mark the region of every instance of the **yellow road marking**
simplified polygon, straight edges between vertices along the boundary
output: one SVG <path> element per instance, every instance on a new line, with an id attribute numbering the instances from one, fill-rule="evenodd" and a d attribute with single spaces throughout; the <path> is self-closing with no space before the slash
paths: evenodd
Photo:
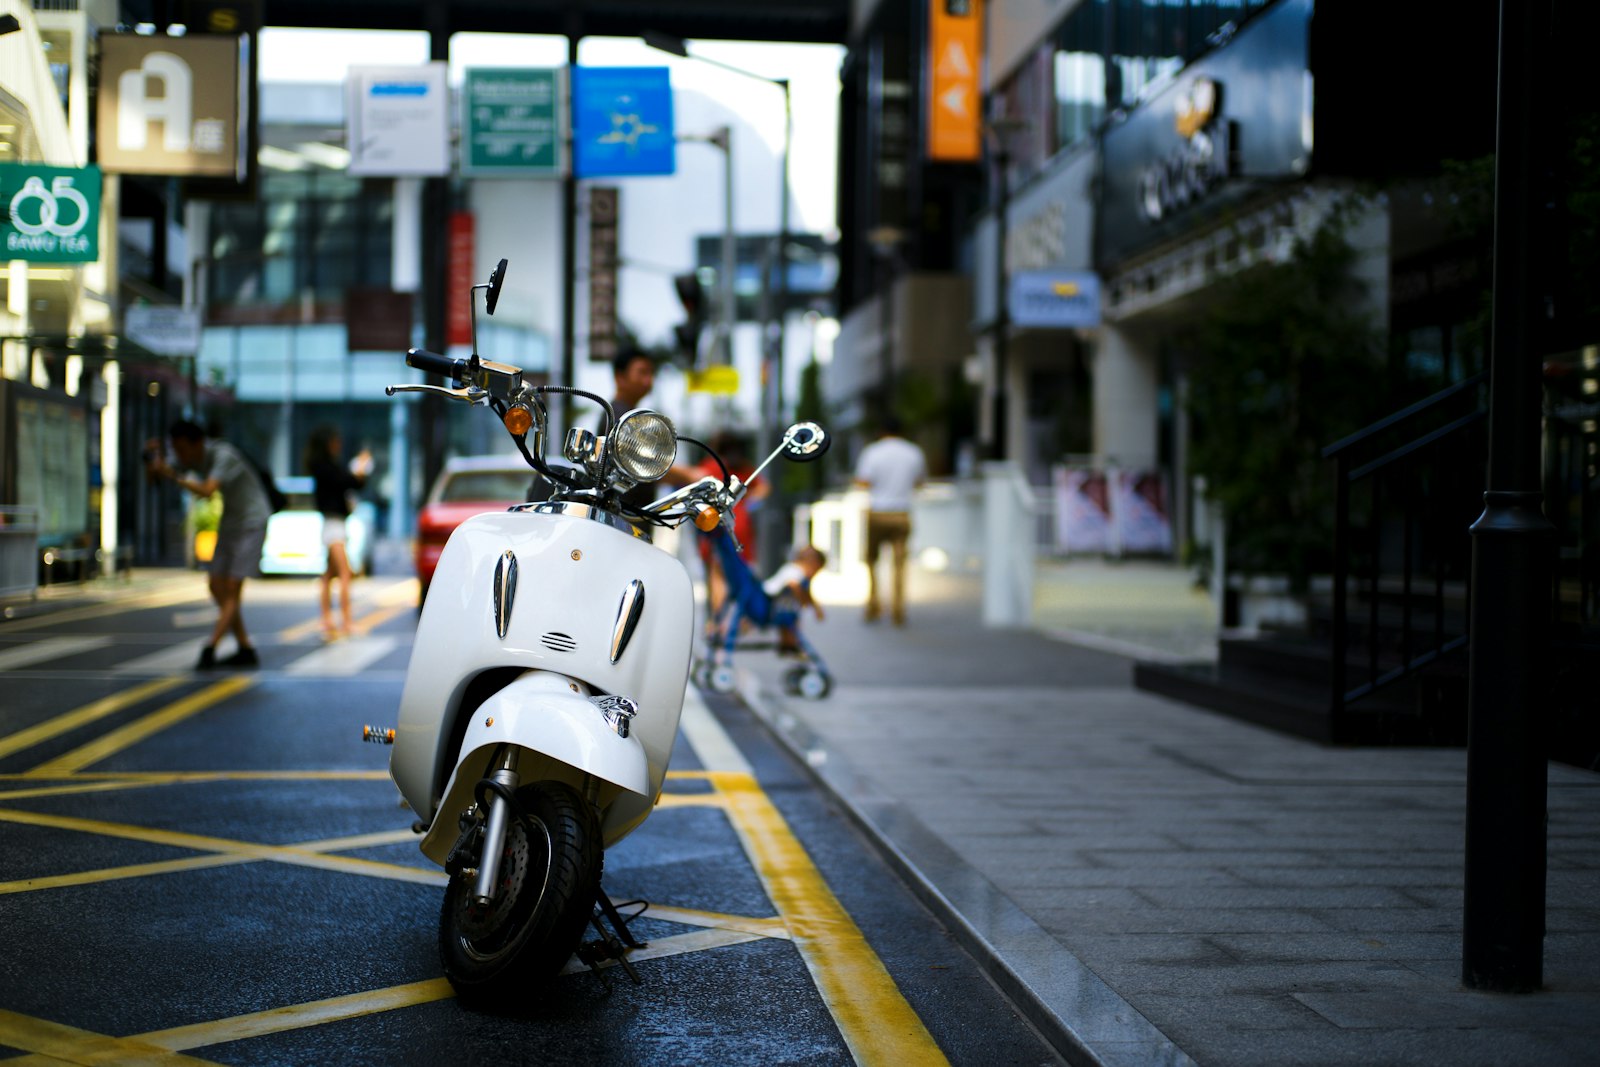
<path id="1" fill-rule="evenodd" d="M 690 807 L 726 807 L 726 801 L 721 795 L 714 793 L 697 793 L 691 794 L 662 792 L 658 798 L 656 807 L 661 808 Z"/>
<path id="2" fill-rule="evenodd" d="M 285 771 L 138 771 L 116 772 L 79 772 L 65 777 L 72 781 L 85 782 L 118 782 L 131 786 L 212 781 L 216 780 L 239 781 L 371 781 L 388 780 L 391 776 L 383 770 L 346 770 L 338 771 L 289 770 Z M 31 771 L 26 773 L 0 774 L 0 781 L 35 781 L 40 776 Z"/>
<path id="3" fill-rule="evenodd" d="M 225 679 L 98 738 L 72 751 L 38 766 L 29 772 L 32 777 L 48 777 L 69 775 L 87 766 L 100 761 L 250 687 L 254 680 L 245 676 Z"/>
<path id="4" fill-rule="evenodd" d="M 0 821 L 117 837 L 211 853 L 217 853 L 353 874 L 433 885 L 443 884 L 446 876 L 441 871 L 346 857 L 329 856 L 298 846 L 275 846 L 102 821 L 0 808 Z"/>
<path id="5" fill-rule="evenodd" d="M 769 896 L 792 934 L 795 943 L 857 1063 L 870 1067 L 895 1067 L 907 1063 L 926 1065 L 948 1063 L 943 1053 L 905 999 L 847 911 L 842 907 L 782 817 L 751 774 L 739 772 L 709 772 L 707 776 L 727 800 L 729 817 Z"/>
<path id="6" fill-rule="evenodd" d="M 159 861 L 6 882 L 0 882 L 0 895 L 29 892 L 118 880 L 257 862 L 259 857 L 237 854 L 212 853 L 165 861 Z M 299 844 L 292 847 L 311 852 L 337 852 L 404 842 L 417 837 L 410 830 L 398 830 Z M 432 875 L 440 885 L 445 881 L 443 872 L 414 868 L 423 873 Z"/>
<path id="7" fill-rule="evenodd" d="M 177 686 L 185 680 L 185 676 L 173 675 L 150 681 L 123 692 L 112 694 L 33 726 L 0 739 L 0 757 L 5 757 L 110 715 Z"/>
<path id="8" fill-rule="evenodd" d="M 10 1060 L 10 1064 L 41 1063 L 66 1063 L 84 1065 L 116 1064 L 123 1065 L 201 1065 L 210 1062 L 177 1054 L 169 1049 L 133 1038 L 119 1039 L 0 1009 L 0 1044 L 40 1055 Z"/>
<path id="9" fill-rule="evenodd" d="M 161 784 L 166 784 L 171 780 L 145 779 L 140 781 L 103 780 L 0 791 L 0 802 L 63 795 L 75 795 L 135 788 L 146 788 Z"/>
<path id="10" fill-rule="evenodd" d="M 166 1049 L 181 1050 L 235 1041 L 355 1018 L 365 1015 L 452 998 L 454 991 L 443 977 L 379 990 L 337 997 L 214 1021 L 139 1035 L 138 1040 Z"/>

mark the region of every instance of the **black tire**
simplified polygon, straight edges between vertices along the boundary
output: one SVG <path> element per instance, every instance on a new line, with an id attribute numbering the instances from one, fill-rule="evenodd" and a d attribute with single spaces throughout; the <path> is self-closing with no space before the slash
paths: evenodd
<path id="1" fill-rule="evenodd" d="M 515 820 L 508 826 L 500 876 L 501 890 L 495 906 L 480 914 L 468 904 L 473 889 L 471 879 L 453 876 L 446 889 L 441 914 L 439 944 L 445 974 L 463 1002 L 472 1006 L 494 1006 L 525 989 L 525 982 L 553 977 L 561 970 L 579 944 L 597 899 L 603 859 L 600 830 L 595 813 L 568 785 L 548 782 L 518 790 L 517 799 L 528 819 Z M 546 874 L 543 825 L 548 830 L 550 863 Z"/>

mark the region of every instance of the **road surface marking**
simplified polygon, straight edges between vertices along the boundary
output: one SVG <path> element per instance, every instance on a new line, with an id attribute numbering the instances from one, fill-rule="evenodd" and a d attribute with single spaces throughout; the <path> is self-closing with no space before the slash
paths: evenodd
<path id="1" fill-rule="evenodd" d="M 111 645 L 114 639 L 108 635 L 90 635 L 73 637 L 49 637 L 8 648 L 0 652 L 0 670 L 16 669 L 47 661 L 64 658 Z"/>
<path id="2" fill-rule="evenodd" d="M 58 1064 L 183 1065 L 202 1065 L 210 1062 L 176 1054 L 172 1050 L 133 1038 L 120 1039 L 0 1009 L 0 1045 L 31 1052 L 37 1055 L 6 1061 L 10 1064 Z"/>
<path id="3" fill-rule="evenodd" d="M 193 670 L 198 659 L 200 651 L 206 643 L 206 638 L 193 638 L 120 663 L 110 669 L 115 673 L 139 674 L 144 673 L 164 673 L 176 670 Z"/>
<path id="4" fill-rule="evenodd" d="M 355 637 L 331 643 L 299 657 L 284 668 L 284 673 L 291 675 L 353 676 L 361 673 L 369 666 L 391 653 L 400 643 L 396 637 Z"/>
<path id="5" fill-rule="evenodd" d="M 175 687 L 185 680 L 183 676 L 172 676 L 151 681 L 119 693 L 112 694 L 33 726 L 0 739 L 0 758 L 25 749 L 115 713 Z"/>
<path id="6" fill-rule="evenodd" d="M 141 595 L 120 596 L 104 603 L 56 612 L 47 612 L 26 618 L 7 620 L 5 626 L 7 633 L 46 626 L 54 626 L 154 607 L 161 607 L 207 598 L 208 594 L 204 583 L 197 579 L 192 587 L 161 590 Z"/>
<path id="7" fill-rule="evenodd" d="M 246 677 L 227 678 L 102 736 L 63 755 L 31 769 L 28 773 L 34 777 L 66 776 L 107 758 L 167 728 L 247 689 L 253 684 L 253 679 Z"/>
<path id="8" fill-rule="evenodd" d="M 5 882 L 0 882 L 0 895 L 28 892 L 247 863 L 258 862 L 262 857 L 241 854 L 212 853 L 165 861 L 158 861 Z M 400 843 L 416 839 L 410 830 L 398 830 L 300 844 L 290 847 L 309 852 L 335 852 Z M 432 876 L 441 885 L 445 879 L 443 872 L 415 868 Z"/>
<path id="9" fill-rule="evenodd" d="M 328 855 L 300 846 L 275 846 L 146 827 L 18 810 L 0 808 L 0 821 L 135 840 L 203 852 L 242 857 L 247 860 L 265 860 L 337 872 L 425 884 L 442 885 L 447 878 L 443 871 L 361 859 Z"/>

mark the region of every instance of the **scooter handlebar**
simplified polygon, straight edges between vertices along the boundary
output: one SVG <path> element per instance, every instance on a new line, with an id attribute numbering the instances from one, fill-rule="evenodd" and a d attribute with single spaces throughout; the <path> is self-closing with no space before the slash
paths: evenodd
<path id="1" fill-rule="evenodd" d="M 452 359 L 446 356 L 416 348 L 408 350 L 405 359 L 407 365 L 427 373 L 437 374 L 454 381 L 464 381 L 467 366 L 466 361 Z"/>

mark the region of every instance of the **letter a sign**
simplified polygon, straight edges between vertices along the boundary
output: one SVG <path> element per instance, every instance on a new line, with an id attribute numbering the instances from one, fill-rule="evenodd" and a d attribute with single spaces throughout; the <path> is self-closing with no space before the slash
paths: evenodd
<path id="1" fill-rule="evenodd" d="M 240 38 L 232 36 L 169 37 L 140 35 L 102 35 L 97 130 L 99 163 L 109 173 L 242 178 L 244 174 L 243 146 L 238 135 L 241 117 Z"/>

